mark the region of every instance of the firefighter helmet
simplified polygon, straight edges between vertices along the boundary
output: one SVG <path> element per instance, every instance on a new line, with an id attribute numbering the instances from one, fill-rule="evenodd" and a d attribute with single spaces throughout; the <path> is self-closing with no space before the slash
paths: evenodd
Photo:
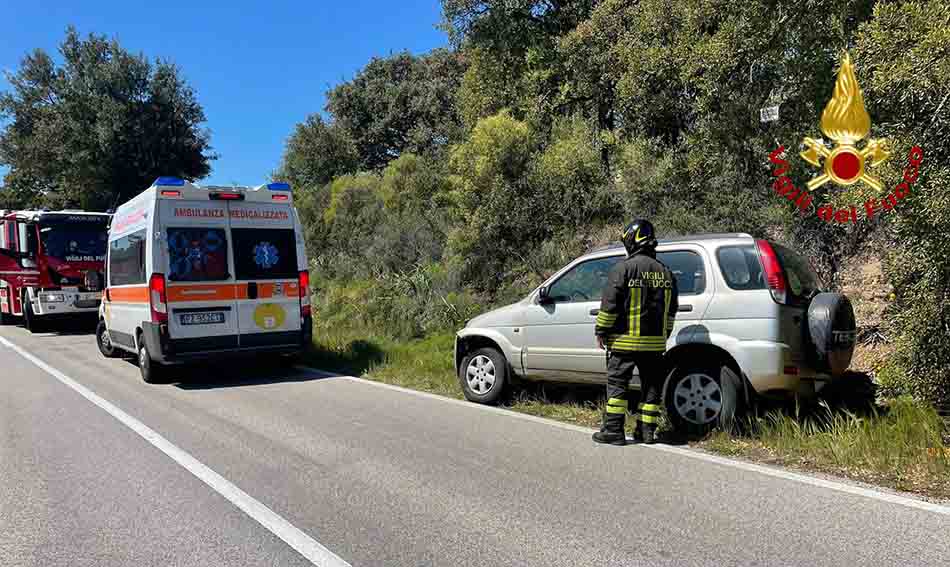
<path id="1" fill-rule="evenodd" d="M 625 227 L 621 234 L 621 239 L 628 253 L 632 255 L 644 249 L 651 249 L 657 247 L 657 242 L 653 225 L 647 219 L 636 219 Z"/>

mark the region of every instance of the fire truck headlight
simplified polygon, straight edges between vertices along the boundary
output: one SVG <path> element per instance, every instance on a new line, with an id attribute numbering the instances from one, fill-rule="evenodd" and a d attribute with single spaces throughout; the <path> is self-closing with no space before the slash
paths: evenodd
<path id="1" fill-rule="evenodd" d="M 43 301 L 50 302 L 65 302 L 65 296 L 60 293 L 47 293 L 42 295 Z"/>

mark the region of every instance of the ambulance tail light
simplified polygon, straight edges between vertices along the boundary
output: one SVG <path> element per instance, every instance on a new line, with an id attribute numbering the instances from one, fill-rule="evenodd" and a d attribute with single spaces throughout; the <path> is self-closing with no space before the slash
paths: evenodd
<path id="1" fill-rule="evenodd" d="M 275 194 L 273 195 L 272 196 L 272 200 L 277 201 L 289 201 L 290 197 L 286 194 Z"/>
<path id="2" fill-rule="evenodd" d="M 298 284 L 301 308 L 301 319 L 311 316 L 310 293 L 309 283 L 310 279 L 308 271 L 300 271 L 299 273 Z"/>
<path id="3" fill-rule="evenodd" d="M 776 303 L 783 304 L 787 304 L 787 284 L 783 269 L 777 255 L 772 247 L 766 240 L 759 239 L 755 241 L 764 272 L 767 284 L 773 299 Z"/>
<path id="4" fill-rule="evenodd" d="M 166 284 L 164 274 L 153 274 L 149 281 L 149 297 L 151 316 L 152 323 L 167 323 L 168 319 L 167 306 Z"/>
<path id="5" fill-rule="evenodd" d="M 162 197 L 181 197 L 181 192 L 176 190 L 162 190 L 160 193 Z"/>

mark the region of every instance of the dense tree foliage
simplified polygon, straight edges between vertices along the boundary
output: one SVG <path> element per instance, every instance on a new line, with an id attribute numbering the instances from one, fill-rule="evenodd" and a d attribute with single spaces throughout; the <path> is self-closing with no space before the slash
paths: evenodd
<path id="1" fill-rule="evenodd" d="M 433 303 L 471 306 L 467 293 L 486 301 L 508 300 L 588 246 L 612 239 L 618 224 L 634 216 L 650 216 L 663 234 L 740 230 L 777 238 L 807 252 L 833 287 L 843 263 L 874 240 L 891 244 L 887 273 L 897 293 L 889 338 L 905 345 L 887 373 L 894 388 L 932 399 L 950 400 L 950 343 L 950 252 L 945 236 L 950 228 L 946 192 L 950 146 L 950 95 L 950 3 L 946 0 L 879 2 L 872 0 L 737 3 L 726 0 L 443 0 L 443 24 L 454 49 L 417 57 L 404 54 L 371 61 L 355 78 L 331 90 L 327 123 L 301 125 L 289 144 L 282 171 L 304 182 L 314 212 L 307 215 L 322 230 L 316 254 L 333 277 L 360 278 L 372 273 L 383 282 L 362 287 L 367 295 L 380 294 L 373 309 L 390 315 L 397 308 L 428 322 L 409 326 L 415 334 L 432 327 L 426 316 Z M 815 172 L 797 157 L 804 136 L 820 136 L 819 117 L 830 97 L 841 57 L 847 50 L 855 61 L 876 137 L 887 137 L 895 152 L 876 172 L 890 188 L 900 179 L 910 145 L 926 147 L 926 165 L 911 198 L 893 213 L 853 224 L 826 223 L 775 194 L 769 152 L 784 144 L 793 183 L 801 188 Z M 856 203 L 873 195 L 863 185 L 819 192 L 817 202 Z M 779 121 L 762 124 L 758 109 L 778 104 Z M 308 127 L 327 145 L 303 149 Z M 449 325 L 467 309 L 444 310 Z"/>
<path id="2" fill-rule="evenodd" d="M 895 289 L 896 297 L 891 320 L 895 327 L 892 336 L 898 339 L 897 358 L 888 370 L 889 386 L 950 405 L 950 239 L 950 150 L 950 1 L 931 0 L 876 5 L 872 22 L 862 30 L 855 54 L 866 63 L 865 97 L 878 116 L 886 117 L 882 126 L 884 134 L 894 141 L 894 161 L 889 164 L 894 178 L 907 166 L 908 149 L 915 144 L 922 148 L 925 157 L 912 196 L 902 203 L 888 229 L 887 274 Z"/>
<path id="3" fill-rule="evenodd" d="M 200 127 L 206 118 L 191 88 L 183 81 L 176 66 L 162 61 L 151 62 L 143 56 L 128 53 L 116 42 L 94 34 L 83 40 L 71 27 L 59 49 L 64 63 L 57 67 L 50 55 L 38 49 L 24 58 L 19 69 L 6 77 L 12 89 L 0 95 L 0 114 L 8 121 L 0 134 L 0 163 L 10 168 L 4 179 L 4 191 L 21 204 L 67 205 L 102 210 L 125 200 L 141 191 L 160 175 L 173 175 L 190 179 L 204 178 L 210 171 L 211 151 L 207 132 Z"/>
<path id="4" fill-rule="evenodd" d="M 331 89 L 328 95 L 327 109 L 334 119 L 334 123 L 348 135 L 355 147 L 361 169 L 378 170 L 405 151 L 421 154 L 439 151 L 461 137 L 461 126 L 455 106 L 455 96 L 464 66 L 459 54 L 444 50 L 436 50 L 423 57 L 415 57 L 407 53 L 401 53 L 388 58 L 374 58 L 351 80 Z"/>

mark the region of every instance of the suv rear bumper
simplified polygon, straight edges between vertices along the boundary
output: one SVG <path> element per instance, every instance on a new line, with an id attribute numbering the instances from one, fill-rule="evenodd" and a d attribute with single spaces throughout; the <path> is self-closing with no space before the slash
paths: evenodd
<path id="1" fill-rule="evenodd" d="M 203 339 L 174 340 L 169 337 L 167 325 L 148 322 L 143 322 L 143 340 L 154 361 L 164 364 L 184 363 L 219 358 L 228 358 L 266 354 L 296 354 L 306 349 L 312 340 L 312 320 L 308 316 L 301 330 L 282 333 L 271 333 L 265 342 L 261 335 L 252 335 L 251 346 L 241 346 L 236 336 L 233 341 L 228 341 L 226 336 Z"/>
<path id="2" fill-rule="evenodd" d="M 810 394 L 820 389 L 819 384 L 833 379 L 828 375 L 819 373 L 806 367 L 793 359 L 792 350 L 787 344 L 770 341 L 741 341 L 739 351 L 736 355 L 737 363 L 748 378 L 750 384 L 757 393 L 766 393 L 772 391 L 778 391 L 805 394 Z M 787 372 L 793 368 L 795 372 Z"/>

